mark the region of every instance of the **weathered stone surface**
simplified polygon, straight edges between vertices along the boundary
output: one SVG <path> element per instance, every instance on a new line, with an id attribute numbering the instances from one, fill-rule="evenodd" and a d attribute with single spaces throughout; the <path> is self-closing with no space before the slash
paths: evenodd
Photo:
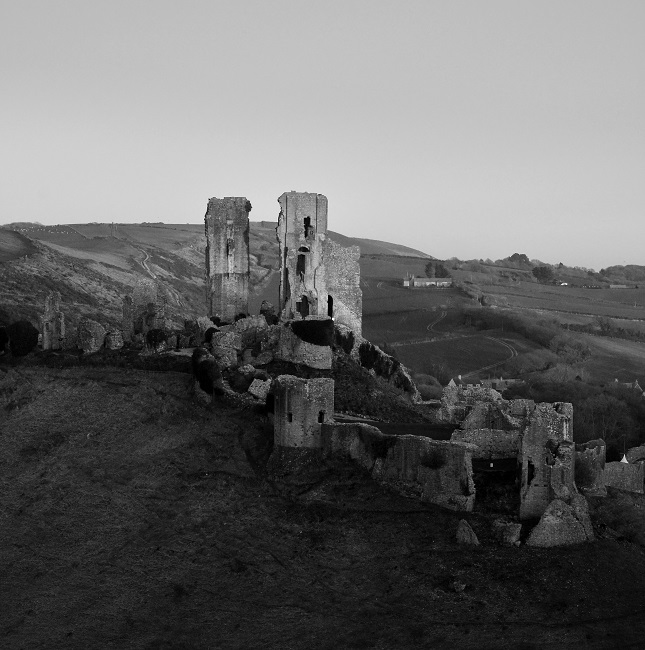
<path id="1" fill-rule="evenodd" d="M 628 463 L 632 464 L 641 461 L 645 461 L 645 445 L 641 446 L 635 447 L 628 449 L 625 455 L 627 459 Z"/>
<path id="2" fill-rule="evenodd" d="M 93 320 L 84 317 L 80 322 L 78 328 L 78 347 L 86 353 L 92 353 L 96 352 L 102 348 L 104 344 L 106 333 L 105 328 L 99 323 Z"/>
<path id="3" fill-rule="evenodd" d="M 605 464 L 604 479 L 605 485 L 631 492 L 644 494 L 645 464 L 640 462 L 634 464 L 619 462 L 611 462 Z"/>
<path id="4" fill-rule="evenodd" d="M 237 366 L 239 360 L 238 357 L 242 351 L 242 338 L 239 333 L 232 331 L 220 331 L 213 334 L 211 341 L 211 351 L 213 355 L 217 360 L 221 367 L 226 367 L 228 368 Z"/>
<path id="5" fill-rule="evenodd" d="M 492 528 L 494 537 L 502 544 L 509 545 L 518 545 L 520 541 L 521 530 L 522 526 L 520 523 L 509 521 L 502 519 L 497 519 L 493 521 Z"/>
<path id="6" fill-rule="evenodd" d="M 113 330 L 108 332 L 105 337 L 105 348 L 112 350 L 120 349 L 123 347 L 124 343 L 122 334 L 120 330 Z"/>
<path id="7" fill-rule="evenodd" d="M 588 495 L 595 496 L 607 496 L 604 477 L 606 448 L 605 443 L 602 439 L 590 441 L 586 443 L 576 445 L 575 464 L 575 480 L 577 488 Z"/>
<path id="8" fill-rule="evenodd" d="M 521 436 L 520 431 L 509 431 L 486 429 L 474 429 L 466 430 L 456 429 L 452 434 L 451 441 L 470 443 L 476 446 L 477 450 L 473 452 L 473 458 L 480 459 L 500 459 L 517 457 L 519 453 Z"/>
<path id="9" fill-rule="evenodd" d="M 302 340 L 287 325 L 279 328 L 279 337 L 278 344 L 274 353 L 275 358 L 306 366 L 317 369 L 331 369 L 332 365 L 332 351 L 330 347 L 326 346 L 315 345 Z"/>
<path id="10" fill-rule="evenodd" d="M 333 418 L 334 406 L 334 381 L 328 378 L 304 379 L 289 375 L 281 375 L 274 380 L 275 405 L 274 424 L 274 444 L 283 447 L 304 447 L 322 449 L 321 431 L 323 423 L 328 422 Z"/>
<path id="11" fill-rule="evenodd" d="M 278 318 L 275 306 L 271 303 L 269 301 L 263 300 L 260 307 L 260 315 L 264 317 L 268 325 L 273 325 L 278 322 Z"/>
<path id="12" fill-rule="evenodd" d="M 178 346 L 178 336 L 175 334 L 170 334 L 167 338 L 166 342 L 169 349 L 176 349 Z"/>
<path id="13" fill-rule="evenodd" d="M 546 547 L 580 544 L 587 541 L 587 535 L 583 525 L 577 518 L 572 508 L 559 499 L 555 499 L 548 506 L 542 515 L 539 522 L 531 532 L 527 540 L 527 546 Z"/>
<path id="14" fill-rule="evenodd" d="M 266 350 L 260 353 L 253 361 L 253 363 L 256 367 L 261 366 L 267 365 L 273 361 L 274 357 L 273 352 Z"/>
<path id="15" fill-rule="evenodd" d="M 332 455 L 336 454 L 350 458 L 369 471 L 376 480 L 395 489 L 402 494 L 451 509 L 469 511 L 474 507 L 475 488 L 472 476 L 472 445 L 432 440 L 426 437 L 406 435 L 394 436 L 384 434 L 373 427 L 361 424 L 335 424 L 323 427 L 323 446 L 326 454 Z"/>
<path id="16" fill-rule="evenodd" d="M 247 365 L 243 365 L 238 368 L 238 372 L 246 376 L 251 376 L 251 377 L 255 376 L 256 371 L 255 367 L 249 364 L 245 364 Z"/>
<path id="17" fill-rule="evenodd" d="M 456 533 L 456 540 L 458 544 L 469 545 L 475 546 L 480 545 L 480 543 L 475 533 L 470 525 L 466 520 L 463 519 L 459 521 Z"/>
<path id="18" fill-rule="evenodd" d="M 281 260 L 280 309 L 284 320 L 310 316 L 329 316 L 360 333 L 362 321 L 362 293 L 360 289 L 360 271 L 358 261 L 360 254 L 358 247 L 345 248 L 327 239 L 327 198 L 320 194 L 301 192 L 287 192 L 278 198 L 281 207 L 276 233 L 280 249 L 279 255 Z"/>
<path id="19" fill-rule="evenodd" d="M 252 382 L 248 390 L 249 393 L 259 400 L 264 401 L 266 398 L 271 386 L 271 380 L 263 380 L 255 378 Z"/>
<path id="20" fill-rule="evenodd" d="M 572 427 L 573 409 L 570 403 L 557 402 L 552 404 L 546 403 L 537 404 L 534 411 L 530 414 L 522 438 L 521 447 L 522 479 L 520 493 L 520 519 L 528 519 L 540 517 L 552 500 L 557 499 L 570 500 L 577 492 L 574 480 L 574 446 L 572 440 Z"/>
<path id="21" fill-rule="evenodd" d="M 42 350 L 60 350 L 63 346 L 63 342 L 65 338 L 65 322 L 64 315 L 60 310 L 60 303 L 61 297 L 60 292 L 56 291 L 50 292 L 45 301 L 45 311 L 41 318 L 42 346 Z"/>
<path id="22" fill-rule="evenodd" d="M 184 349 L 190 347 L 190 335 L 184 334 L 183 333 L 178 336 L 178 342 L 177 344 L 180 349 Z"/>
<path id="23" fill-rule="evenodd" d="M 249 277 L 249 214 L 252 204 L 244 197 L 227 197 L 222 199 L 214 198 L 209 199 L 205 219 L 206 251 L 206 286 L 207 308 L 209 316 L 219 317 L 226 322 L 232 322 L 239 313 L 248 313 Z"/>
<path id="24" fill-rule="evenodd" d="M 588 541 L 593 541 L 595 537 L 591 520 L 589 513 L 589 508 L 587 500 L 584 495 L 578 494 L 571 499 L 569 504 L 575 516 L 582 526 L 585 532 Z"/>

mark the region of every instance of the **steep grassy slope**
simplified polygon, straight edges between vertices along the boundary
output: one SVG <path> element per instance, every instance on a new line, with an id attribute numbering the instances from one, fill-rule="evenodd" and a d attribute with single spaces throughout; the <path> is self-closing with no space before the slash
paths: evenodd
<path id="1" fill-rule="evenodd" d="M 0 367 L 0 547 L 1 551 L 0 630 L 3 648 L 217 648 L 334 649 L 338 648 L 541 649 L 640 647 L 645 634 L 645 554 L 641 548 L 614 535 L 580 547 L 547 550 L 498 546 L 492 539 L 490 519 L 476 513 L 467 516 L 483 545 L 475 548 L 456 546 L 453 537 L 460 515 L 401 498 L 383 490 L 348 466 L 330 464 L 320 482 L 298 499 L 282 496 L 251 469 L 242 447 L 256 454 L 267 435 L 262 416 L 236 403 L 221 402 L 212 410 L 190 394 L 188 375 L 89 368 L 60 369 Z"/>

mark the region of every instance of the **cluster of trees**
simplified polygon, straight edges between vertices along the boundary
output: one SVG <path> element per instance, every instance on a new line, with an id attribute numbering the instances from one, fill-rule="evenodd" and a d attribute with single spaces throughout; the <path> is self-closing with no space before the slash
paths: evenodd
<path id="1" fill-rule="evenodd" d="M 426 276 L 430 278 L 447 278 L 451 277 L 449 270 L 445 267 L 443 263 L 438 261 L 431 261 L 426 264 L 425 269 Z"/>

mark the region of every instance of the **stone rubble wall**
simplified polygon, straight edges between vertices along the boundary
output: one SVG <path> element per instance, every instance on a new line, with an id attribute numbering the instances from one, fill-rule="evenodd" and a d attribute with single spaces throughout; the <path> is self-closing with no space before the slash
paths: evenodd
<path id="1" fill-rule="evenodd" d="M 604 440 L 599 439 L 576 445 L 575 462 L 575 479 L 577 488 L 587 495 L 592 496 L 606 496 L 607 494 L 605 483 L 606 447 Z"/>
<path id="2" fill-rule="evenodd" d="M 451 441 L 467 443 L 474 445 L 477 449 L 473 451 L 473 459 L 488 459 L 493 460 L 498 459 L 515 458 L 519 455 L 521 443 L 521 435 L 520 431 L 509 431 L 489 429 L 472 429 L 464 430 L 456 429 L 451 436 Z"/>
<path id="3" fill-rule="evenodd" d="M 358 423 L 342 424 L 323 425 L 322 436 L 323 454 L 327 456 L 338 456 L 351 459 L 370 473 L 375 480 L 407 496 L 454 510 L 463 511 L 472 511 L 475 499 L 475 488 L 472 476 L 472 456 L 474 446 L 463 443 L 431 440 L 425 437 L 412 435 L 396 436 L 384 434 L 372 426 Z"/>
<path id="4" fill-rule="evenodd" d="M 604 479 L 605 485 L 627 491 L 641 494 L 645 493 L 644 485 L 645 479 L 645 463 L 640 462 L 635 464 L 619 462 L 611 462 L 605 464 Z"/>

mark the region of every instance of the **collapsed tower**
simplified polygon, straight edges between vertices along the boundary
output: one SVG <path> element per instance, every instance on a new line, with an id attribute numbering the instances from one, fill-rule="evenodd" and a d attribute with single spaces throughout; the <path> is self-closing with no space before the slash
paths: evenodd
<path id="1" fill-rule="evenodd" d="M 60 310 L 61 293 L 57 291 L 50 292 L 45 301 L 45 311 L 41 318 L 42 350 L 58 350 L 62 348 L 62 342 L 65 336 L 65 322 L 64 315 Z"/>
<path id="2" fill-rule="evenodd" d="M 336 322 L 346 325 L 360 336 L 362 328 L 362 294 L 360 287 L 359 246 L 345 248 L 327 238 L 327 222 L 328 204 L 327 197 L 321 194 L 293 191 L 282 194 L 278 200 L 281 208 L 276 233 L 278 239 L 281 270 L 279 296 L 282 319 L 305 318 L 309 316 L 334 318 Z"/>
<path id="3" fill-rule="evenodd" d="M 206 299 L 208 316 L 218 317 L 226 322 L 232 322 L 237 314 L 248 312 L 249 278 L 249 214 L 252 204 L 244 197 L 226 197 L 222 199 L 210 198 L 205 216 L 206 254 Z"/>

